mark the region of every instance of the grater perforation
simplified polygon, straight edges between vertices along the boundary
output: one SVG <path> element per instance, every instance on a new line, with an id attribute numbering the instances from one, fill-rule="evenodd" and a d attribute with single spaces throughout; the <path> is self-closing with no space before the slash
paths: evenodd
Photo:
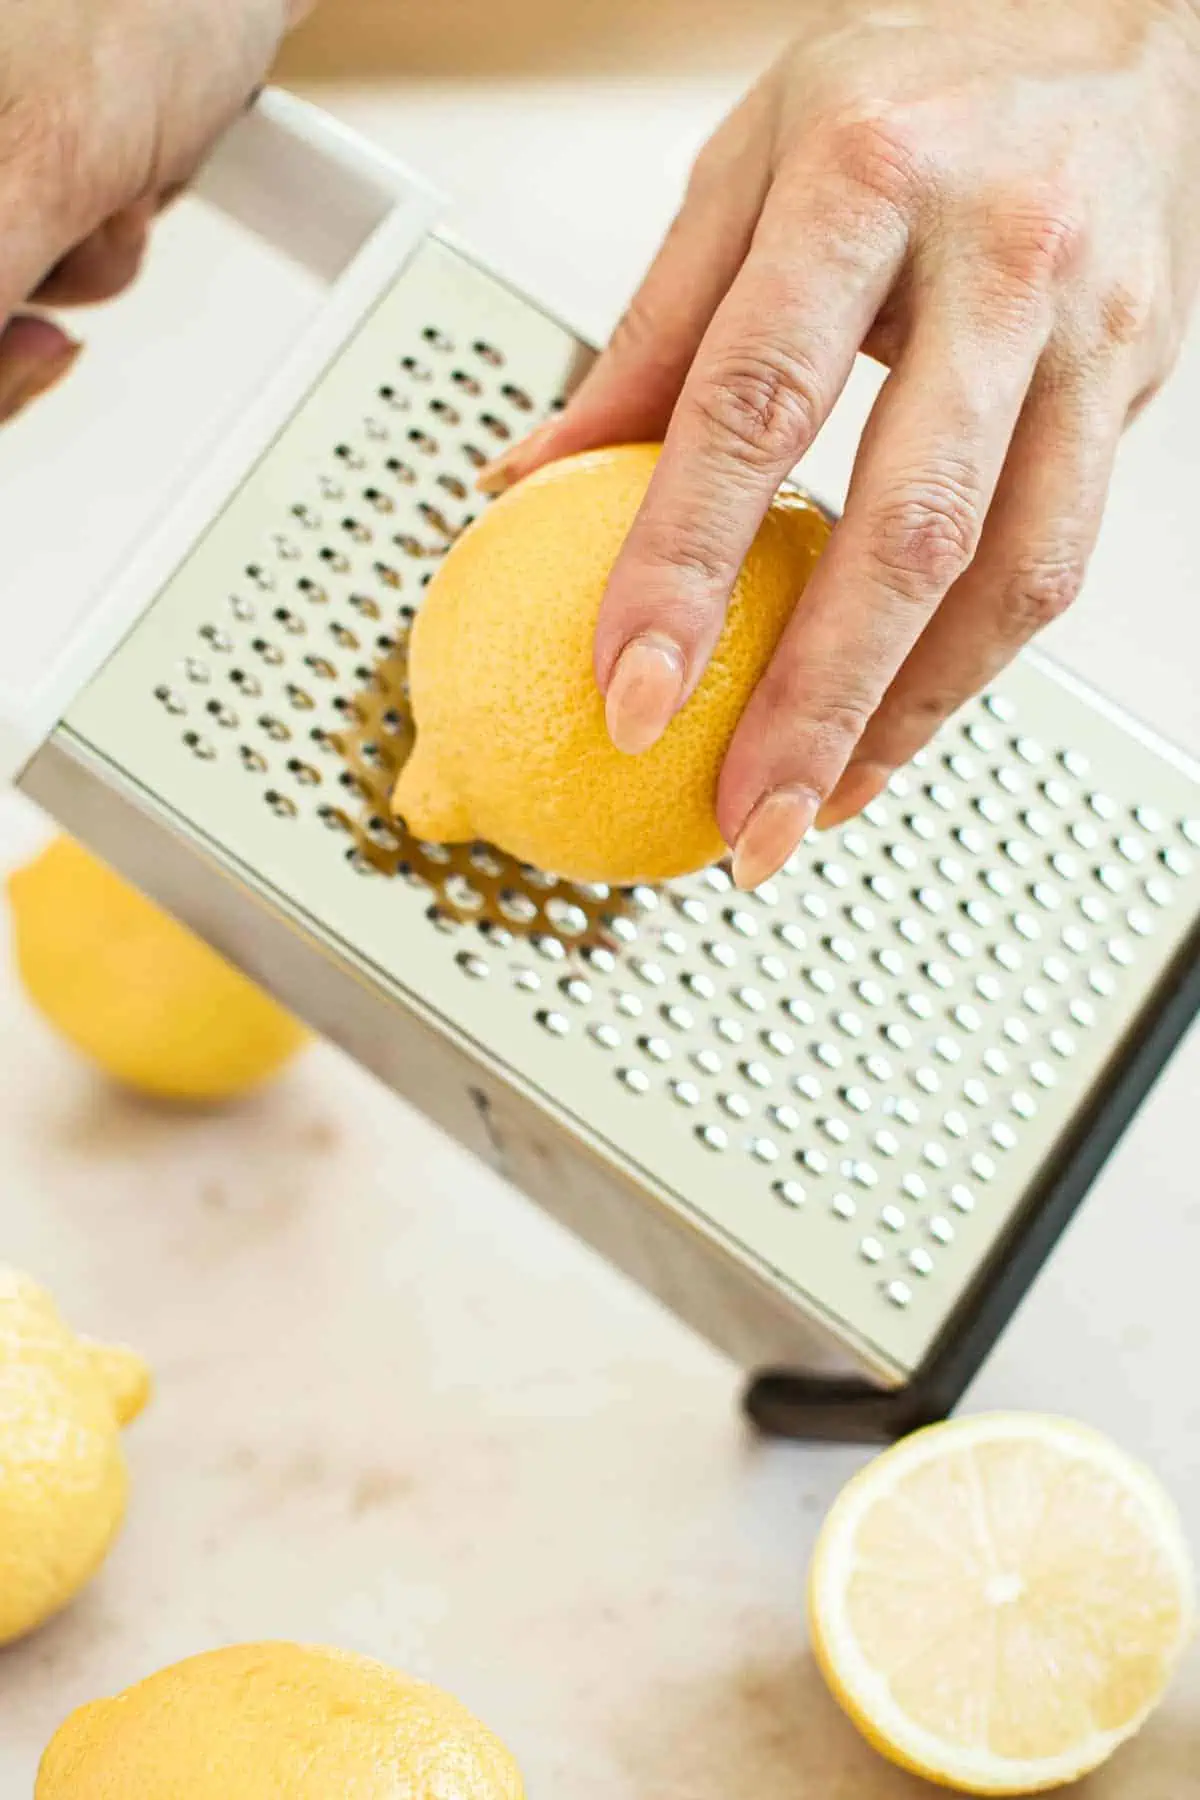
<path id="1" fill-rule="evenodd" d="M 464 1106 L 433 1100 L 526 1186 L 738 1355 L 810 1363 L 898 1391 L 917 1384 L 1026 1241 L 1092 1118 L 1193 962 L 1200 903 L 1200 791 L 1194 767 L 1036 658 L 1026 658 L 944 730 L 855 822 L 803 846 L 778 879 L 742 896 L 721 867 L 659 890 L 565 883 L 481 845 L 450 848 L 414 841 L 390 812 L 390 792 L 412 740 L 405 674 L 407 635 L 439 559 L 481 508 L 473 476 L 494 452 L 561 404 L 588 360 L 574 335 L 454 246 L 428 235 L 328 359 L 228 503 L 204 524 L 117 650 L 74 701 L 27 783 L 71 822 L 84 775 L 159 825 L 282 922 L 272 945 L 206 900 L 200 921 L 303 1011 L 321 988 L 295 987 L 289 932 L 346 977 L 321 1021 L 388 1076 L 402 1054 L 380 1032 L 439 1034 Z M 109 849 L 190 916 L 188 875 L 158 868 L 107 804 Z M 357 1018 L 354 996 L 365 983 L 373 1004 Z"/>

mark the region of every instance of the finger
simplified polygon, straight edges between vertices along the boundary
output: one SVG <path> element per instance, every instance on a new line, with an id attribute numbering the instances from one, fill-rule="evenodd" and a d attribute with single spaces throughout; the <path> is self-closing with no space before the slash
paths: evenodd
<path id="1" fill-rule="evenodd" d="M 714 313 L 745 259 L 760 213 L 769 172 L 769 137 L 764 144 L 764 94 L 756 91 L 732 116 L 697 166 L 681 208 L 658 255 L 606 348 L 592 367 L 565 410 L 482 471 L 478 483 L 483 492 L 497 493 L 548 461 L 604 444 L 655 441 L 663 435 L 689 368 Z"/>
<path id="2" fill-rule="evenodd" d="M 595 658 L 597 680 L 607 699 L 608 730 L 618 748 L 635 754 L 653 745 L 701 676 L 719 635 L 735 578 L 778 486 L 812 442 L 843 388 L 861 344 L 899 272 L 906 250 L 907 228 L 902 213 L 875 193 L 828 173 L 818 182 L 799 170 L 771 191 L 747 261 L 714 319 L 685 384 L 643 507 L 616 562 L 600 612 Z M 814 247 L 809 259 L 797 253 L 806 244 Z"/>
<path id="3" fill-rule="evenodd" d="M 819 825 L 828 829 L 857 814 L 953 713 L 1001 672 L 1025 643 L 1064 612 L 1078 594 L 1097 537 L 1120 435 L 1128 414 L 1128 381 L 1099 375 L 1065 382 L 1038 376 L 1023 411 L 975 559 L 924 632 L 865 731 L 854 758 L 820 816 Z"/>
<path id="4" fill-rule="evenodd" d="M 921 309 L 905 354 L 879 397 L 860 446 L 845 512 L 730 746 L 718 792 L 718 818 L 734 852 L 734 872 L 740 886 L 757 886 L 787 860 L 845 767 L 862 731 L 948 589 L 970 564 L 1020 411 L 1050 329 L 1048 303 L 1023 295 L 1006 319 L 970 275 L 974 290 L 964 300 L 958 273 L 935 288 Z"/>
<path id="5" fill-rule="evenodd" d="M 72 231 L 63 208 L 52 204 L 31 164 L 30 156 L 5 158 L 0 147 L 0 239 L 4 252 L 0 262 L 0 328 L 30 298 L 69 247 L 77 231 Z"/>
<path id="6" fill-rule="evenodd" d="M 46 277 L 35 297 L 40 304 L 59 306 L 94 304 L 113 298 L 131 284 L 139 272 L 146 252 L 149 229 L 158 207 L 152 202 L 141 202 L 118 213 L 67 254 Z"/>
<path id="7" fill-rule="evenodd" d="M 0 423 L 7 423 L 34 400 L 54 386 L 66 375 L 79 355 L 82 346 L 51 321 L 34 315 L 22 315 L 11 318 L 0 333 Z"/>

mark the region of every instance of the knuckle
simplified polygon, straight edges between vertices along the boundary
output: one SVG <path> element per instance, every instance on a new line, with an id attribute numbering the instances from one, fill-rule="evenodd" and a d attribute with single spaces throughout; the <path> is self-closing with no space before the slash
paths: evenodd
<path id="1" fill-rule="evenodd" d="M 699 524 L 674 518 L 659 523 L 646 520 L 638 539 L 641 567 L 650 574 L 656 588 L 666 585 L 665 604 L 658 606 L 664 625 L 678 626 L 691 634 L 700 628 L 707 613 L 712 595 L 728 589 L 735 572 L 717 537 L 706 532 Z"/>
<path id="2" fill-rule="evenodd" d="M 1039 296 L 1077 257 L 1085 240 L 1085 230 L 1068 196 L 1036 190 L 1010 189 L 995 197 L 988 207 L 989 223 L 985 230 L 985 254 L 1004 285 Z"/>
<path id="3" fill-rule="evenodd" d="M 979 541 L 980 513 L 975 484 L 942 479 L 899 494 L 875 516 L 870 537 L 870 555 L 886 586 L 899 596 L 921 604 L 940 597 L 970 564 Z"/>
<path id="4" fill-rule="evenodd" d="M 843 697 L 828 701 L 813 724 L 809 736 L 809 756 L 820 787 L 826 785 L 832 772 L 839 770 L 847 759 L 849 753 L 861 738 L 870 720 L 872 708 L 865 698 Z"/>
<path id="5" fill-rule="evenodd" d="M 1148 276 L 1113 283 L 1102 296 L 1100 306 L 1100 320 L 1102 340 L 1109 349 L 1124 349 L 1136 344 L 1154 332 L 1159 324 L 1161 312 L 1158 283 Z"/>
<path id="6" fill-rule="evenodd" d="M 822 421 L 824 410 L 821 379 L 815 367 L 800 353 L 765 346 L 739 355 L 710 370 L 698 388 L 694 401 L 708 435 L 718 449 L 757 469 L 791 465 L 812 441 Z"/>
<path id="7" fill-rule="evenodd" d="M 826 123 L 823 133 L 829 161 L 847 182 L 889 208 L 902 213 L 910 211 L 923 185 L 922 157 L 916 131 L 902 106 L 866 107 L 859 105 L 844 109 Z"/>
<path id="8" fill-rule="evenodd" d="M 760 691 L 766 719 L 766 737 L 788 745 L 787 777 L 822 793 L 828 789 L 863 734 L 875 708 L 872 696 L 847 686 L 839 692 L 829 692 L 827 684 L 819 699 L 805 697 L 810 694 L 810 678 L 795 667 L 771 668 L 764 677 Z"/>
<path id="9" fill-rule="evenodd" d="M 1083 585 L 1085 566 L 1083 559 L 1076 555 L 1030 555 L 1017 566 L 1006 585 L 1005 614 L 1010 632 L 1019 642 L 1035 635 L 1064 615 L 1077 598 Z"/>

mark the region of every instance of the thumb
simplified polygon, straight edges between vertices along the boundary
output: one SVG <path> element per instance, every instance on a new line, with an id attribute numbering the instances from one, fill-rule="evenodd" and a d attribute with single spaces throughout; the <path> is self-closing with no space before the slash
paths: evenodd
<path id="1" fill-rule="evenodd" d="M 0 331 L 0 424 L 6 423 L 23 411 L 26 406 L 53 387 L 67 374 L 78 356 L 81 346 L 51 320 L 32 314 L 17 314 Z"/>

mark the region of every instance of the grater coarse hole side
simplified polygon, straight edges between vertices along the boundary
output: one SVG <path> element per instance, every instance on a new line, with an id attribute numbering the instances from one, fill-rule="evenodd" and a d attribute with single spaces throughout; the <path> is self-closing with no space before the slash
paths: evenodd
<path id="1" fill-rule="evenodd" d="M 480 464 L 559 401 L 581 367 L 577 340 L 455 250 L 430 239 L 67 720 L 70 733 L 170 810 L 188 832 L 259 882 L 390 988 L 499 1060 L 546 1106 L 778 1284 L 881 1369 L 915 1369 L 983 1270 L 1195 921 L 1200 902 L 1200 802 L 1194 775 L 1032 658 L 946 728 L 859 821 L 805 845 L 778 880 L 739 896 L 720 867 L 660 891 L 576 886 L 518 866 L 488 847 L 416 844 L 389 814 L 389 793 L 410 741 L 404 671 L 406 636 L 436 562 L 480 505 L 472 485 Z"/>

